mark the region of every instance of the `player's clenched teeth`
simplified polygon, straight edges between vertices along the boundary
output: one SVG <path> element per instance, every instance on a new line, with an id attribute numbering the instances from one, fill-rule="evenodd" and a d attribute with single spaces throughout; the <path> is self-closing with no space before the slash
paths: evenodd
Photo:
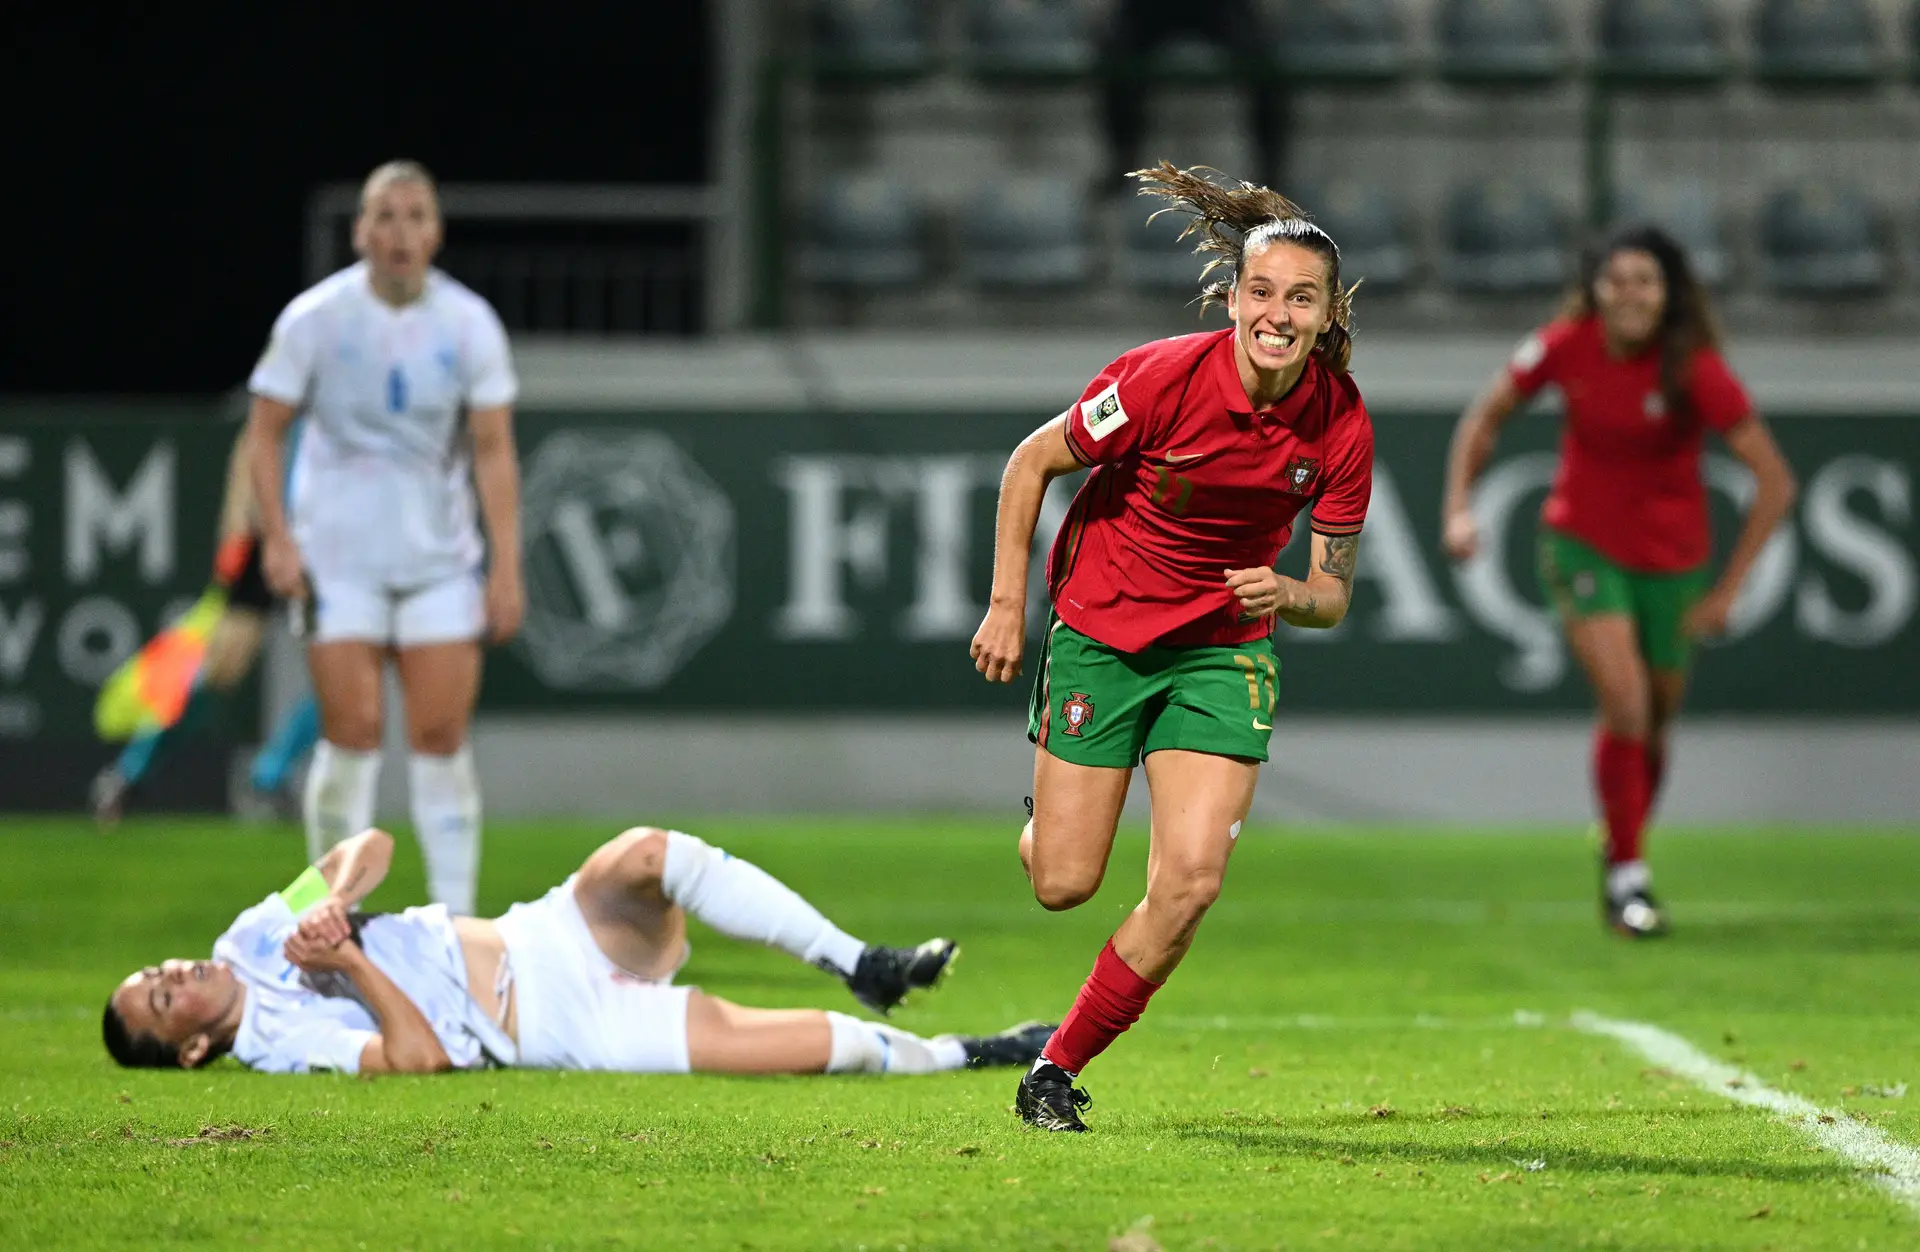
<path id="1" fill-rule="evenodd" d="M 1256 331 L 1254 337 L 1262 346 L 1274 351 L 1284 351 L 1291 348 L 1294 342 L 1294 336 L 1290 334 L 1278 334 L 1262 331 Z"/>

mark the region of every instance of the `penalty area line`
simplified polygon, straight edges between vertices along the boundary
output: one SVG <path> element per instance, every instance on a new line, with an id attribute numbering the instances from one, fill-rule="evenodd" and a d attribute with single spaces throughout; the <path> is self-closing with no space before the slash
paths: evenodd
<path id="1" fill-rule="evenodd" d="M 1629 1046 L 1649 1060 L 1710 1093 L 1772 1113 L 1791 1124 L 1828 1149 L 1871 1174 L 1871 1180 L 1920 1216 L 1920 1150 L 1894 1139 L 1877 1128 L 1854 1121 L 1844 1110 L 1828 1110 L 1802 1097 L 1770 1087 L 1753 1074 L 1709 1056 L 1682 1037 L 1646 1023 L 1605 1018 L 1589 1012 L 1577 1012 L 1571 1019 L 1572 1026 L 1587 1033 L 1608 1036 Z"/>

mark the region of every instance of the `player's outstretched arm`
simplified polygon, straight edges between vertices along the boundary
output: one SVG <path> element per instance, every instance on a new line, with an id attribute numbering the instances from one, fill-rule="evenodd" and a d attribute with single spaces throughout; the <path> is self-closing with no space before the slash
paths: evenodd
<path id="1" fill-rule="evenodd" d="M 1458 561 L 1472 557 L 1478 548 L 1477 529 L 1471 511 L 1472 489 L 1494 453 L 1500 430 L 1525 398 L 1504 366 L 1460 417 L 1452 437 L 1445 475 L 1442 511 L 1442 545 L 1448 556 Z"/>
<path id="2" fill-rule="evenodd" d="M 1067 443 L 1065 432 L 1067 414 L 1063 413 L 1033 432 L 1016 447 L 1003 474 L 997 509 L 993 581 L 988 612 L 969 649 L 976 667 L 990 682 L 1009 682 L 1019 676 L 1025 639 L 1025 614 L 1028 569 L 1033 538 L 1047 487 L 1053 480 L 1083 467 Z"/>

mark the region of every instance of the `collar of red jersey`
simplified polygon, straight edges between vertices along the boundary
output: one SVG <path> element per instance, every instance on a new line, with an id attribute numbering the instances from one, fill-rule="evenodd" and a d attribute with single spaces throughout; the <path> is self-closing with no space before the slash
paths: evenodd
<path id="1" fill-rule="evenodd" d="M 1209 353 L 1208 371 L 1215 387 L 1217 399 L 1227 411 L 1251 416 L 1256 413 L 1238 373 L 1235 343 L 1237 330 L 1229 327 Z M 1319 368 L 1317 360 L 1310 358 L 1308 364 L 1293 388 L 1271 407 L 1257 412 L 1272 419 L 1284 420 L 1295 416 L 1318 383 Z"/>

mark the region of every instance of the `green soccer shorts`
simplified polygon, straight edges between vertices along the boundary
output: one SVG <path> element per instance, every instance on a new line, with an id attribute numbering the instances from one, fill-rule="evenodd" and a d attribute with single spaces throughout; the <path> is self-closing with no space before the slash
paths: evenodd
<path id="1" fill-rule="evenodd" d="M 1163 749 L 1179 749 L 1266 762 L 1280 670 L 1268 638 L 1231 646 L 1150 647 L 1139 653 L 1126 653 L 1099 643 L 1054 618 L 1042 647 L 1029 709 L 1029 738 L 1052 755 L 1075 764 L 1123 768 L 1137 765 L 1146 754 Z"/>
<path id="2" fill-rule="evenodd" d="M 1576 620 L 1600 614 L 1618 613 L 1635 620 L 1642 654 L 1653 669 L 1675 671 L 1687 669 L 1692 645 L 1682 626 L 1686 612 L 1706 593 L 1709 579 L 1705 564 L 1674 573 L 1646 573 L 1627 570 L 1576 538 L 1550 528 L 1542 528 L 1539 546 L 1540 578 L 1551 600 L 1564 619 Z"/>

